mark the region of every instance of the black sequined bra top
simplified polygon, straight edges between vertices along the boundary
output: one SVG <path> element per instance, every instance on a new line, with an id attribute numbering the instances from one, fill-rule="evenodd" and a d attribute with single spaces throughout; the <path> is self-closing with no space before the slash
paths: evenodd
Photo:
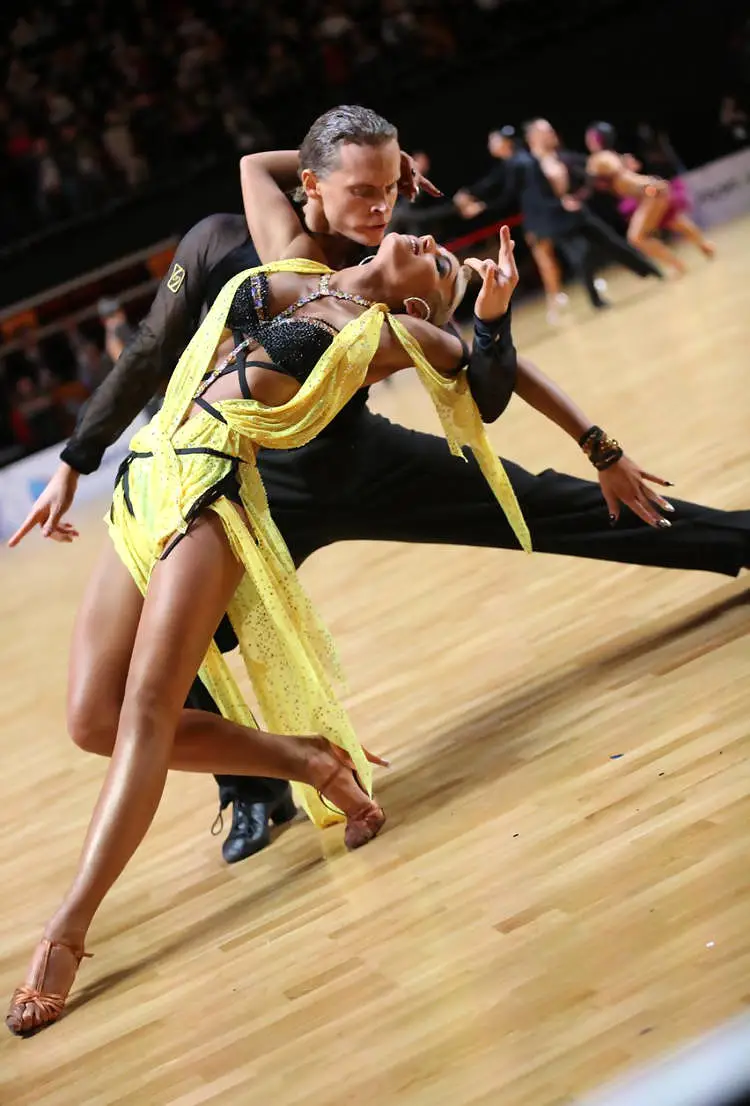
<path id="1" fill-rule="evenodd" d="M 246 375 L 246 367 L 256 366 L 277 371 L 294 378 L 301 384 L 305 381 L 338 332 L 329 322 L 311 315 L 295 317 L 295 313 L 307 304 L 325 298 L 335 298 L 355 303 L 367 309 L 373 303 L 358 295 L 329 287 L 330 274 L 322 275 L 316 290 L 302 297 L 272 317 L 269 308 L 269 287 L 267 275 L 261 272 L 250 277 L 236 291 L 227 319 L 227 325 L 233 332 L 237 343 L 231 353 L 206 375 L 195 398 L 198 405 L 213 413 L 211 406 L 202 398 L 208 387 L 221 377 L 237 371 L 243 398 L 252 399 Z M 270 361 L 246 361 L 245 354 L 250 345 L 262 347 Z"/>

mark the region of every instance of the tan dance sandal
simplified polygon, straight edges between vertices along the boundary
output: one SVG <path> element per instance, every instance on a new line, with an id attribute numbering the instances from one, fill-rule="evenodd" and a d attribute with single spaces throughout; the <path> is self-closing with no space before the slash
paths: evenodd
<path id="1" fill-rule="evenodd" d="M 40 943 L 43 948 L 42 957 L 34 973 L 32 983 L 22 985 L 15 990 L 6 1019 L 6 1025 L 10 1032 L 21 1037 L 30 1036 L 58 1020 L 63 1012 L 70 988 L 63 994 L 44 991 L 44 986 L 51 954 L 54 948 L 64 949 L 76 960 L 76 972 L 82 960 L 93 955 L 74 948 L 66 943 L 43 937 Z"/>

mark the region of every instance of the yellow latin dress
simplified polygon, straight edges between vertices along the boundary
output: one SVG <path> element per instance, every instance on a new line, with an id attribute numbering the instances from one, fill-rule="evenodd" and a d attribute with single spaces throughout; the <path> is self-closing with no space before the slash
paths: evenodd
<path id="1" fill-rule="evenodd" d="M 419 346 L 384 304 L 373 304 L 337 333 L 296 395 L 283 406 L 269 407 L 249 399 L 220 400 L 211 405 L 220 418 L 203 411 L 187 419 L 206 373 L 211 369 L 236 291 L 249 277 L 264 273 L 330 274 L 332 270 L 316 262 L 294 258 L 239 273 L 226 284 L 175 368 L 161 410 L 130 442 L 131 453 L 120 473 L 107 522 L 116 550 L 144 595 L 154 566 L 174 540 L 185 534 L 202 501 L 221 518 L 230 546 L 246 570 L 227 611 L 267 730 L 287 734 L 321 734 L 349 753 L 364 787 L 371 793 L 372 771 L 333 686 L 343 681 L 333 642 L 300 584 L 290 554 L 271 516 L 255 457 L 259 448 L 292 449 L 312 441 L 364 383 L 386 321 L 408 354 L 436 407 L 451 453 L 462 457 L 462 446 L 470 447 L 524 550 L 530 552 L 530 536 L 506 473 L 489 444 L 464 373 L 447 380 L 430 367 Z M 198 674 L 225 718 L 256 729 L 256 722 L 216 644 L 212 640 Z M 343 820 L 308 786 L 295 784 L 299 799 L 317 827 Z M 210 491 L 234 470 L 247 521 L 226 497 L 211 500 Z"/>

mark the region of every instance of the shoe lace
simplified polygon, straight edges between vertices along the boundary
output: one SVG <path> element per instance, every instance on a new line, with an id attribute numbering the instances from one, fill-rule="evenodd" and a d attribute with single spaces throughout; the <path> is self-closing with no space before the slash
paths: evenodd
<path id="1" fill-rule="evenodd" d="M 222 833 L 224 825 L 223 812 L 230 804 L 229 800 L 222 802 L 220 800 L 219 810 L 211 826 L 211 830 L 210 831 L 212 836 L 217 836 Z"/>

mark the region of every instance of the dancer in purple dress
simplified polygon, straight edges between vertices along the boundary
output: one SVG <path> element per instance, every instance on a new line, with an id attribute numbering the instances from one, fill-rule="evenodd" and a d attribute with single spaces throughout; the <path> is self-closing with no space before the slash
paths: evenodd
<path id="1" fill-rule="evenodd" d="M 628 221 L 628 240 L 655 260 L 664 264 L 680 275 L 686 271 L 685 263 L 658 237 L 660 231 L 667 230 L 690 241 L 707 257 L 712 258 L 715 253 L 715 245 L 706 239 L 689 215 L 690 201 L 684 182 L 678 178 L 670 181 L 640 173 L 642 166 L 632 155 L 618 153 L 615 148 L 616 132 L 610 124 L 598 121 L 586 130 L 585 140 L 590 154 L 587 166 L 589 177 L 594 186 L 610 192 L 619 199 L 618 210 Z"/>

